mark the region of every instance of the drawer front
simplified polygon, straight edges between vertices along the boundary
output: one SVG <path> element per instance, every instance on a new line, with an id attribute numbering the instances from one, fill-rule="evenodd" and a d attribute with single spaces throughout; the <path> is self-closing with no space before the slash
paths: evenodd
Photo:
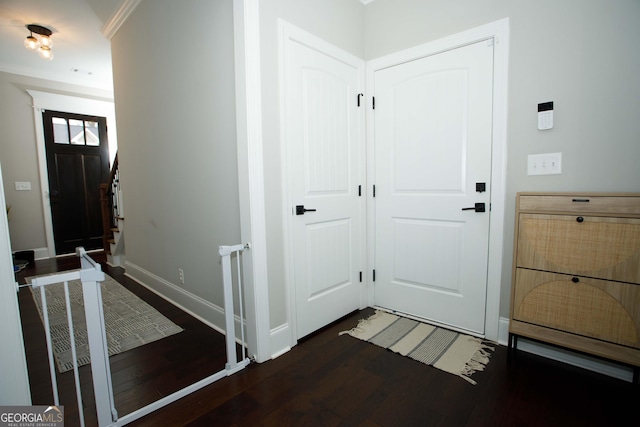
<path id="1" fill-rule="evenodd" d="M 640 349 L 640 286 L 530 270 L 518 268 L 516 272 L 516 280 L 514 292 L 514 305 L 513 316 L 516 320 L 572 333 L 604 341 Z"/>
<path id="2" fill-rule="evenodd" d="M 640 196 L 636 197 L 630 196 L 593 196 L 585 195 L 581 196 L 561 195 L 520 195 L 518 205 L 519 209 L 523 211 L 538 211 L 566 213 L 589 214 L 593 214 L 597 213 L 605 215 L 640 215 Z"/>
<path id="3" fill-rule="evenodd" d="M 516 259 L 516 266 L 521 267 L 570 274 L 582 275 L 604 279 L 634 283 L 640 283 L 640 219 L 559 215 L 528 214 L 520 213 L 518 221 L 518 241 Z"/>

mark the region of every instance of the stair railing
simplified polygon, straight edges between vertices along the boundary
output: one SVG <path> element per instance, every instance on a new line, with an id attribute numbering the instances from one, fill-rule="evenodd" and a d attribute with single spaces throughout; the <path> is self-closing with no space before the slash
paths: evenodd
<path id="1" fill-rule="evenodd" d="M 118 218 L 122 217 L 121 198 L 121 194 L 119 178 L 118 155 L 116 154 L 107 182 L 100 185 L 100 194 L 103 232 L 103 248 L 108 254 L 110 250 L 110 241 L 113 237 L 113 233 L 112 229 L 117 226 Z"/>

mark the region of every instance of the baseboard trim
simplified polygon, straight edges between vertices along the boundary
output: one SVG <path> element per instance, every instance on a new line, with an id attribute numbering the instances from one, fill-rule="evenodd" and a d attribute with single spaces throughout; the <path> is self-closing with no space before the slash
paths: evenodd
<path id="1" fill-rule="evenodd" d="M 625 381 L 632 382 L 633 378 L 633 369 L 620 364 L 578 353 L 569 350 L 535 341 L 529 340 L 523 337 L 518 337 L 517 350 L 523 351 L 540 356 L 605 375 Z M 500 318 L 499 326 L 499 344 L 508 345 L 509 318 Z"/>
<path id="2" fill-rule="evenodd" d="M 286 353 L 291 350 L 291 334 L 288 322 L 270 330 L 270 339 L 271 359 L 274 359 Z"/>
<path id="3" fill-rule="evenodd" d="M 37 260 L 46 259 L 50 258 L 49 253 L 49 251 L 47 247 L 41 247 L 43 248 L 38 248 L 34 249 L 34 259 Z"/>
<path id="4" fill-rule="evenodd" d="M 125 261 L 126 270 L 125 275 L 180 309 L 224 335 L 226 335 L 225 324 L 225 317 L 223 308 L 187 291 L 133 263 Z M 235 314 L 235 319 L 236 341 L 241 343 L 241 322 L 239 316 Z"/>
<path id="5" fill-rule="evenodd" d="M 500 317 L 499 321 L 498 336 L 498 343 L 502 345 L 507 346 L 508 345 L 509 327 L 509 318 Z"/>

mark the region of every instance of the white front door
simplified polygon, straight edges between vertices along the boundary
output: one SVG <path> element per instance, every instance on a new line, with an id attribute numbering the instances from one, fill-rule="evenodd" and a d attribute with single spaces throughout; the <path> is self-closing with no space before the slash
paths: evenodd
<path id="1" fill-rule="evenodd" d="M 493 43 L 487 40 L 377 71 L 375 75 L 375 274 L 375 305 L 417 316 L 480 334 L 484 334 L 491 190 Z"/>
<path id="2" fill-rule="evenodd" d="M 303 42 L 288 37 L 285 48 L 285 127 L 286 147 L 289 163 L 289 179 L 291 210 L 293 277 L 295 297 L 296 337 L 300 338 L 359 308 L 361 304 L 361 274 L 364 255 L 364 197 L 359 196 L 359 187 L 364 184 L 364 150 L 362 109 L 357 106 L 359 89 L 363 74 L 363 63 L 321 43 L 315 46 L 312 38 Z M 296 212 L 296 205 L 305 210 Z"/>

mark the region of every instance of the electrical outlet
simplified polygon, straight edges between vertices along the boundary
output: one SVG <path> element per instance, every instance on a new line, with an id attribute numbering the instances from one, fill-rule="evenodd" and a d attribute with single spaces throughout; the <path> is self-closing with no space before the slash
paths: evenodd
<path id="1" fill-rule="evenodd" d="M 184 270 L 181 268 L 178 269 L 179 282 L 184 285 L 185 281 L 184 280 Z"/>
<path id="2" fill-rule="evenodd" d="M 528 175 L 539 175 L 562 174 L 562 153 L 549 153 L 545 154 L 528 155 Z"/>

